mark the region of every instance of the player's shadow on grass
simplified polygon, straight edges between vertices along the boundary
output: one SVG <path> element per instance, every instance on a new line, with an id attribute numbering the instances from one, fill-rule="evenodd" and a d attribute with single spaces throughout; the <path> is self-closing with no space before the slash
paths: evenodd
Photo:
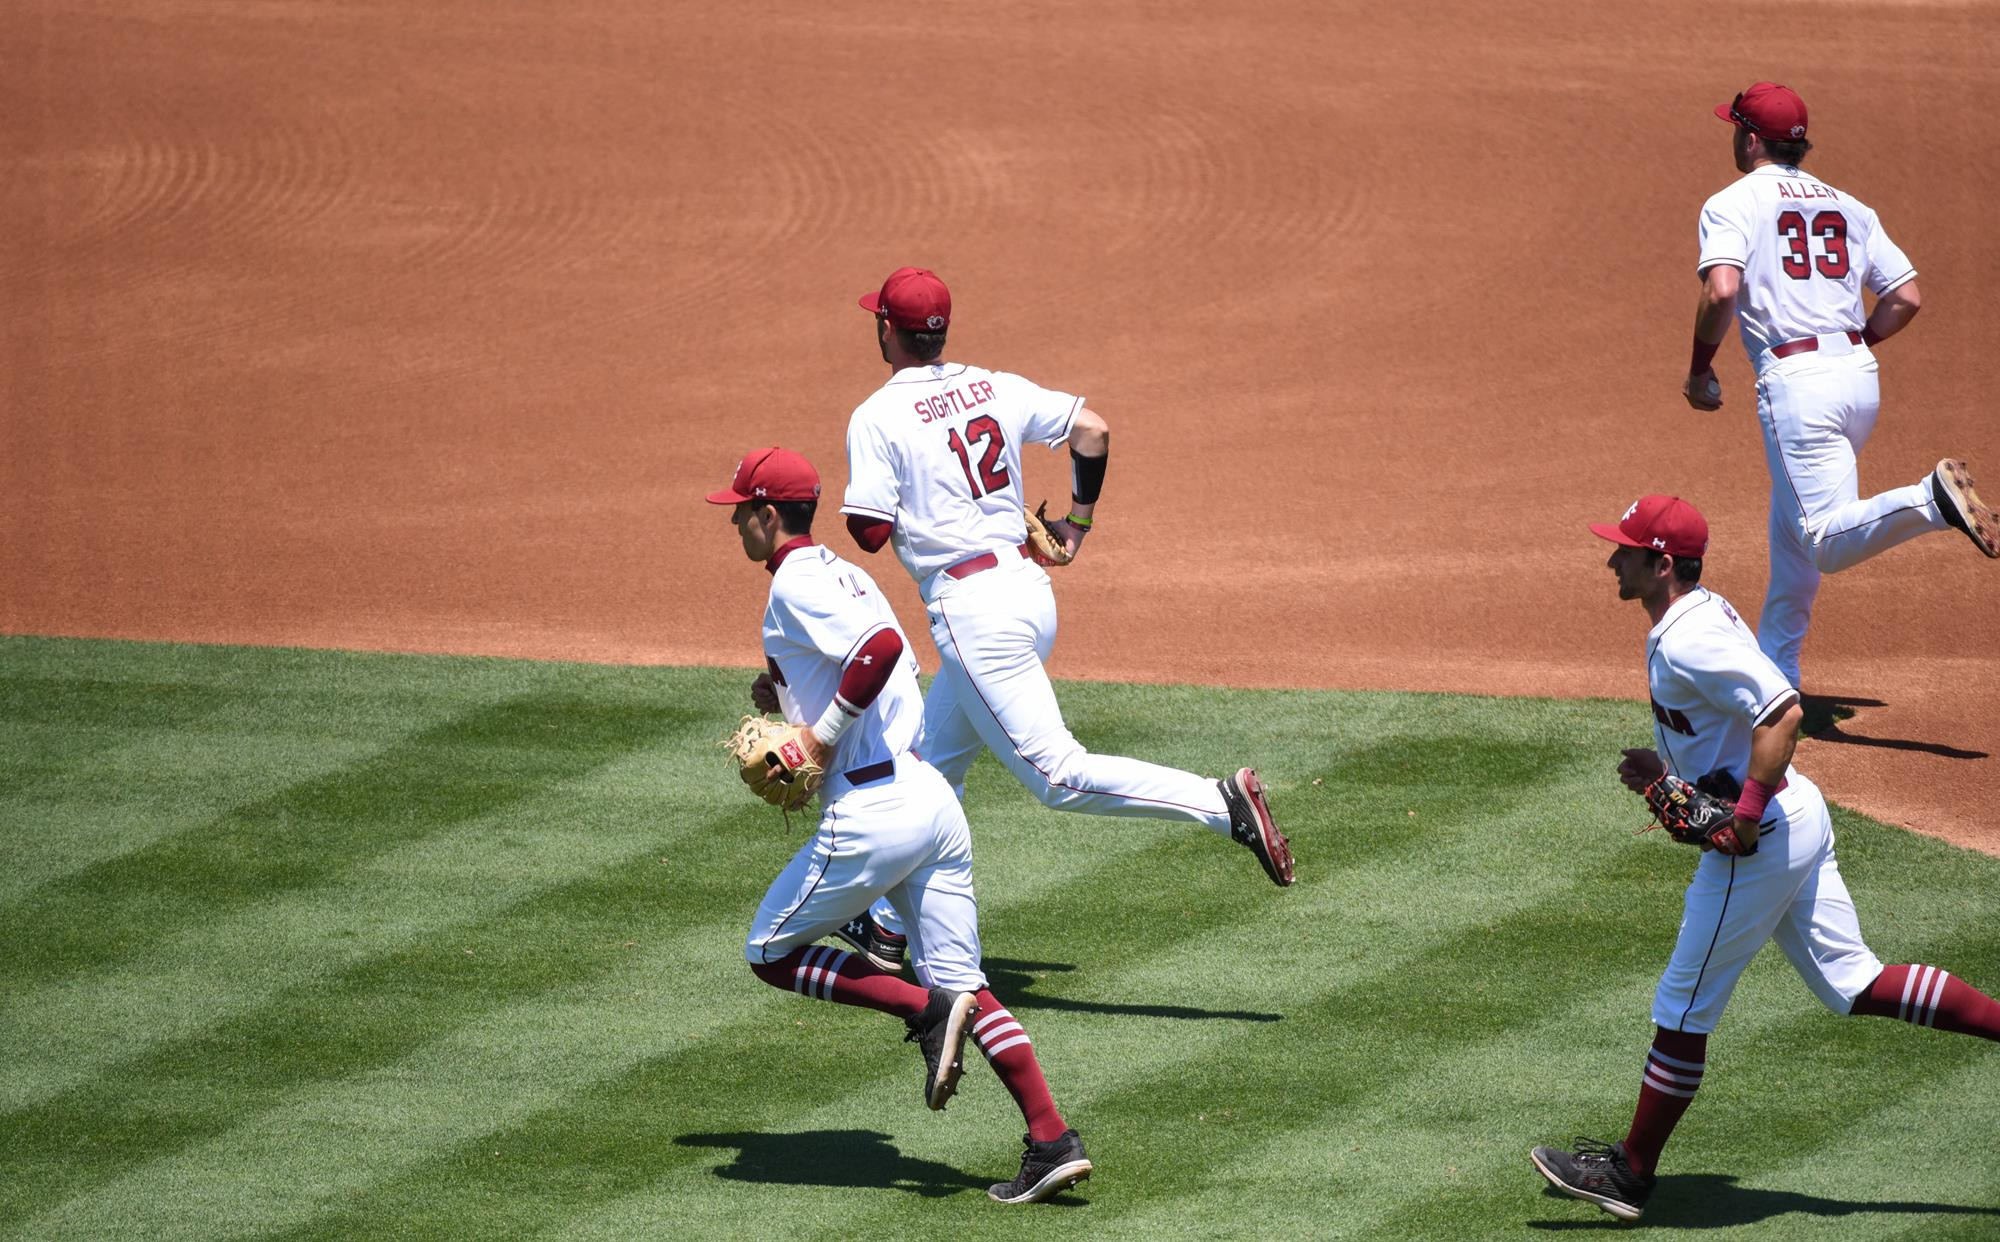
<path id="1" fill-rule="evenodd" d="M 1039 980 L 1049 974 L 1074 971 L 1075 965 L 986 957 L 981 963 L 993 992 L 1011 1007 L 1023 1009 L 1043 1009 L 1112 1015 L 1180 1019 L 1215 1019 L 1255 1022 L 1275 1022 L 1283 1020 L 1281 1014 L 1238 1010 L 1213 1010 L 1173 1005 L 1107 1003 L 1035 995 L 1033 989 Z"/>
<path id="2" fill-rule="evenodd" d="M 712 1171 L 717 1178 L 748 1182 L 791 1185 L 896 1189 L 926 1197 L 944 1197 L 969 1189 L 985 1190 L 992 1179 L 977 1179 L 944 1163 L 904 1156 L 883 1133 L 864 1130 L 819 1130 L 787 1133 L 684 1134 L 673 1141 L 683 1147 L 736 1148 L 735 1160 Z"/>
<path id="3" fill-rule="evenodd" d="M 1722 1174 L 1662 1175 L 1638 1225 L 1623 1222 L 1545 1186 L 1544 1197 L 1593 1214 L 1579 1219 L 1528 1222 L 1529 1227 L 1547 1231 L 1602 1228 L 1622 1231 L 1645 1226 L 1691 1229 L 1713 1229 L 1750 1225 L 1776 1217 L 1794 1214 L 1823 1217 L 1877 1214 L 1888 1216 L 1973 1216 L 2000 1217 L 2000 1208 L 1903 1200 L 1839 1200 L 1794 1192 L 1740 1187 L 1734 1175 Z"/>
<path id="4" fill-rule="evenodd" d="M 1854 717 L 1858 708 L 1887 706 L 1883 700 L 1867 698 L 1807 694 L 1800 697 L 1804 716 L 1799 729 L 1801 736 L 1824 742 L 1873 748 L 1924 752 L 1951 759 L 1974 760 L 1988 758 L 1987 752 L 1954 747 L 1947 744 L 1906 739 L 1873 737 L 1850 734 L 1841 729 L 1842 723 Z"/>

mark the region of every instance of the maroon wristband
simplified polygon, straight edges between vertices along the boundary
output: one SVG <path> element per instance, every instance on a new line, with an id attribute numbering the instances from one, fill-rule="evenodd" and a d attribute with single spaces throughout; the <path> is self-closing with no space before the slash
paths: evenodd
<path id="1" fill-rule="evenodd" d="M 1764 784 L 1756 779 L 1746 779 L 1742 792 L 1736 804 L 1736 814 L 1738 818 L 1753 821 L 1761 821 L 1769 800 L 1776 791 L 1776 787 Z"/>
<path id="2" fill-rule="evenodd" d="M 1697 334 L 1693 339 L 1693 344 L 1689 375 L 1698 376 L 1712 371 L 1712 362 L 1720 347 L 1720 342 L 1713 343 L 1705 342 Z"/>

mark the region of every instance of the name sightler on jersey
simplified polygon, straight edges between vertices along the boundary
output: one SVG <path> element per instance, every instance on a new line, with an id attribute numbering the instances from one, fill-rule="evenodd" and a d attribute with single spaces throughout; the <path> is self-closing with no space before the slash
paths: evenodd
<path id="1" fill-rule="evenodd" d="M 961 387 L 948 390 L 916 401 L 913 406 L 922 423 L 948 418 L 956 413 L 963 412 L 993 400 L 994 394 L 991 384 L 982 380 L 974 380 Z"/>

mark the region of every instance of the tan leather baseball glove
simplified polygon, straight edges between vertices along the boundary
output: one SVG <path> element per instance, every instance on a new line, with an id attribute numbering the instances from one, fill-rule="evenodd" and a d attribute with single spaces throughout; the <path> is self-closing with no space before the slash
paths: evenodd
<path id="1" fill-rule="evenodd" d="M 785 811 L 802 809 L 824 784 L 824 768 L 814 757 L 816 746 L 810 740 L 808 727 L 746 714 L 735 731 L 719 744 L 730 751 L 739 766 L 739 776 L 758 798 Z"/>

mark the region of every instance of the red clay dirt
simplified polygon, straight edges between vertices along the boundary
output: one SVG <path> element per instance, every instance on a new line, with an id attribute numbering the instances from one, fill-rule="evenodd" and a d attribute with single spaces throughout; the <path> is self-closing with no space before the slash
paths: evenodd
<path id="1" fill-rule="evenodd" d="M 838 495 L 846 413 L 885 376 L 855 296 L 905 261 L 935 267 L 955 290 L 952 355 L 1082 393 L 1113 423 L 1116 450 L 1100 530 L 1059 586 L 1066 626 L 1053 671 L 1065 677 L 1643 698 L 1642 615 L 1618 600 L 1586 524 L 1655 489 L 1692 498 L 1713 520 L 1710 582 L 1753 616 L 1763 588 L 1766 486 L 1747 368 L 1733 342 L 1723 352 L 1724 412 L 1699 416 L 1682 404 L 1699 202 L 1734 175 L 1712 105 L 1761 76 L 1789 82 L 1811 102 L 1815 170 L 1870 202 L 1920 267 L 1924 315 L 1882 351 L 1886 410 L 1862 471 L 1868 490 L 1918 479 L 1940 455 L 1965 455 L 1997 485 L 1995 167 L 1975 119 L 2000 115 L 1992 11 L 1926 3 L 1608 6 L 1283 4 L 738 5 L 65 3 L 21 0 L 0 9 L 0 377 L 0 632 L 753 666 L 764 581 L 701 496 L 751 447 L 780 441 L 815 458 Z M 1865 704 L 1799 760 L 1837 799 L 1887 820 L 1991 850 L 2000 842 L 1993 616 L 2000 570 L 1953 533 L 1926 538 L 1827 582 L 1807 654 L 1807 690 Z M 1026 499 L 1063 494 L 1063 460 L 1036 452 Z M 918 620 L 913 588 L 884 562 L 902 616 Z"/>

